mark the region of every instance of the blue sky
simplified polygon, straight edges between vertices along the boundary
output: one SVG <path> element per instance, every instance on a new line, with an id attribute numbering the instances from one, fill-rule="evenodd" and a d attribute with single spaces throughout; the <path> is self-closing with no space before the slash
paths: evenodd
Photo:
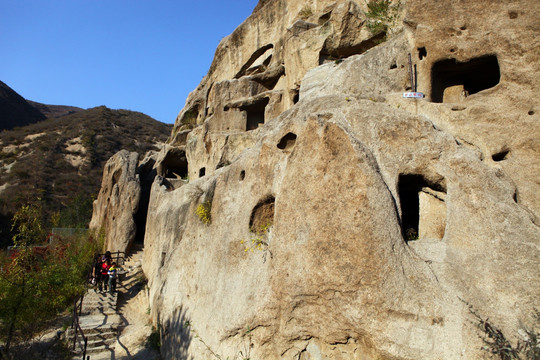
<path id="1" fill-rule="evenodd" d="M 221 39 L 229 34 L 250 15 L 258 0 L 208 0 L 204 1 L 190 0 L 0 0 L 0 80 L 27 99 L 47 104 L 76 106 L 87 108 L 102 105 L 115 109 L 127 109 L 142 112 L 162 122 L 172 123 L 183 106 L 187 96 L 198 84 L 209 69 L 215 50 Z"/>

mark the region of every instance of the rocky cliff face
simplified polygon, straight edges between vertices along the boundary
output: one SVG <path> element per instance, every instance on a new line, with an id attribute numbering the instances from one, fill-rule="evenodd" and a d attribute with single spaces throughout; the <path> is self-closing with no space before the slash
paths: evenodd
<path id="1" fill-rule="evenodd" d="M 520 327 L 532 325 L 530 315 L 540 304 L 539 202 L 540 126 L 538 119 L 538 2 L 462 1 L 458 3 L 416 0 L 395 2 L 378 13 L 361 1 L 262 1 L 251 16 L 220 44 L 208 75 L 190 95 L 177 120 L 167 146 L 157 156 L 144 238 L 144 270 L 149 280 L 152 316 L 162 327 L 162 353 L 165 358 L 356 359 L 471 359 L 483 356 L 476 320 L 469 307 L 501 328 L 514 343 Z M 417 90 L 426 93 L 426 99 L 403 99 L 403 92 L 416 88 L 409 72 L 408 53 L 417 71 Z"/>

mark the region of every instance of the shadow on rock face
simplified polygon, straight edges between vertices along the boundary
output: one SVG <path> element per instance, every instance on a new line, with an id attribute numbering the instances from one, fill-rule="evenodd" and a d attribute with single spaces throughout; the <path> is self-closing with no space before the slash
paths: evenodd
<path id="1" fill-rule="evenodd" d="M 168 359 L 193 360 L 194 358 L 189 355 L 189 348 L 193 339 L 192 325 L 187 313 L 187 309 L 181 306 L 173 312 L 172 317 L 163 323 L 161 331 L 161 353 L 162 357 Z"/>

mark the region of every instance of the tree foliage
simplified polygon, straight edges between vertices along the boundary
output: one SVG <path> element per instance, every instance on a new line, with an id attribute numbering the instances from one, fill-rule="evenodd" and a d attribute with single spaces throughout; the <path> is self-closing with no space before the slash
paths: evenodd
<path id="1" fill-rule="evenodd" d="M 89 238 L 56 239 L 45 245 L 35 245 L 43 242 L 43 231 L 41 223 L 41 208 L 36 205 L 24 205 L 13 217 L 12 227 L 15 233 L 13 240 L 15 247 L 10 253 L 3 253 L 0 259 L 0 340 L 5 343 L 5 355 L 9 358 L 9 349 L 14 341 L 26 340 L 32 337 L 60 312 L 68 308 L 74 299 L 83 292 L 87 274 L 94 254 L 99 249 L 97 242 Z"/>

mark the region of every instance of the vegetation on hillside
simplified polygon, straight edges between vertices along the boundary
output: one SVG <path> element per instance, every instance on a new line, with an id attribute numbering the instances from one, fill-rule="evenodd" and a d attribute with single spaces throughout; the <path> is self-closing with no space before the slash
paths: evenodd
<path id="1" fill-rule="evenodd" d="M 11 216 L 26 202 L 39 202 L 43 209 L 42 220 L 45 227 L 86 227 L 91 216 L 93 198 L 99 190 L 104 165 L 109 158 L 121 149 L 137 152 L 142 155 L 149 150 L 158 149 L 156 144 L 166 141 L 172 127 L 157 121 L 141 113 L 124 110 L 113 110 L 101 106 L 61 117 L 48 119 L 41 122 L 0 133 L 0 246 L 4 247 L 10 243 L 12 236 L 9 229 Z"/>

